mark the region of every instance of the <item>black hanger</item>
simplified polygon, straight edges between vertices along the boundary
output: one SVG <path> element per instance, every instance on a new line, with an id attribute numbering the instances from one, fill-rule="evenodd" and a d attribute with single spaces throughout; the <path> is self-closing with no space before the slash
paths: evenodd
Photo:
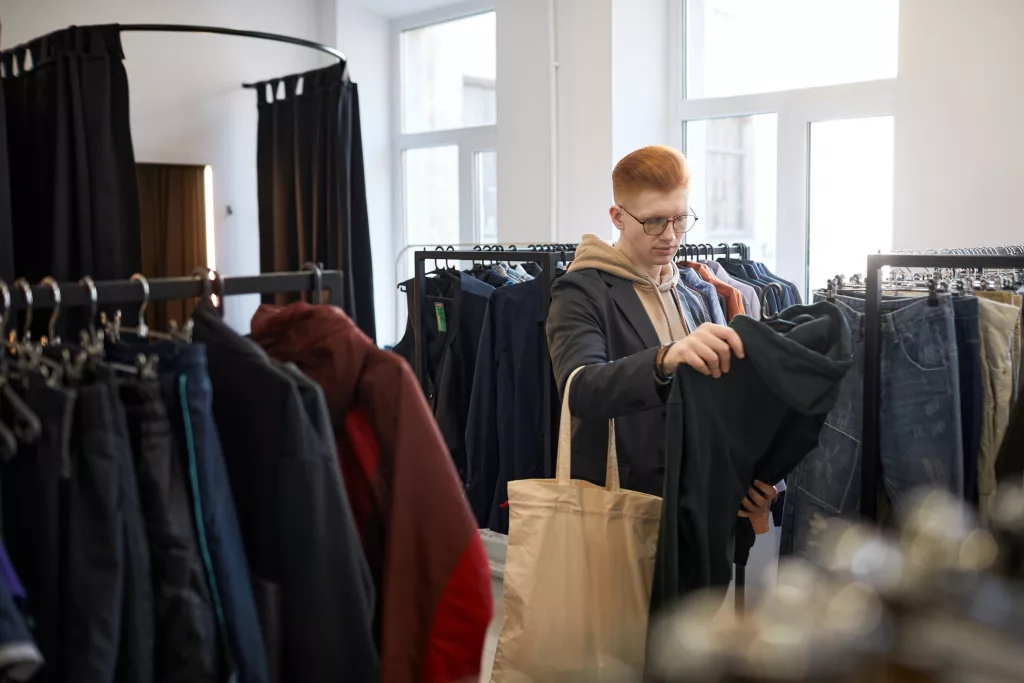
<path id="1" fill-rule="evenodd" d="M 760 304 L 763 312 L 767 310 L 767 294 L 770 289 L 775 291 L 780 300 L 785 295 L 782 287 L 778 282 L 770 282 L 761 293 L 760 298 Z M 776 319 L 781 311 L 779 313 L 773 314 L 768 314 L 762 313 L 762 321 L 768 321 Z M 830 279 L 830 285 L 832 282 Z"/>
<path id="2" fill-rule="evenodd" d="M 720 243 L 718 247 L 722 249 L 725 260 L 730 260 L 731 256 L 731 251 L 730 246 L 726 243 Z"/>
<path id="3" fill-rule="evenodd" d="M 938 293 L 938 289 L 936 281 L 933 277 L 928 280 L 928 306 L 935 307 L 939 305 Z"/>

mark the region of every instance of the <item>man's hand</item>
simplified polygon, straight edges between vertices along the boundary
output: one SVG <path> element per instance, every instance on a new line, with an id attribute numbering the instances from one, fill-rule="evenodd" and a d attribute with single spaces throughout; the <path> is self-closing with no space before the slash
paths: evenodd
<path id="1" fill-rule="evenodd" d="M 738 517 L 750 519 L 752 525 L 756 534 L 763 534 L 769 532 L 769 521 L 770 507 L 778 494 L 774 486 L 756 480 L 749 490 L 747 496 L 743 499 L 742 508 L 738 513 Z"/>
<path id="2" fill-rule="evenodd" d="M 703 374 L 719 378 L 730 369 L 731 356 L 735 354 L 737 358 L 744 358 L 743 344 L 738 334 L 730 327 L 705 322 L 693 332 L 672 346 L 665 355 L 662 370 L 665 376 L 672 376 L 680 364 L 685 364 Z"/>

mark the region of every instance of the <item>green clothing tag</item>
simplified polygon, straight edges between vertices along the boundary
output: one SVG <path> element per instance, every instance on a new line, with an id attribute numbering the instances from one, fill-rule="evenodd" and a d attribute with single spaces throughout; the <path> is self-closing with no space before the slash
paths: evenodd
<path id="1" fill-rule="evenodd" d="M 443 333 L 447 331 L 446 315 L 443 303 L 438 302 L 434 304 L 435 306 L 435 312 L 437 320 L 437 327 L 438 331 Z"/>

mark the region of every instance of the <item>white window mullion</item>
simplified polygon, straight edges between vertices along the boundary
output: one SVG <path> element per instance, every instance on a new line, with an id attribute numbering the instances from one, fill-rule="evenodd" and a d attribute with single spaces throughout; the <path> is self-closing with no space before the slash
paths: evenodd
<path id="1" fill-rule="evenodd" d="M 460 228 L 460 241 L 465 244 L 470 244 L 477 241 L 474 194 L 474 151 L 468 144 L 460 144 L 459 149 L 459 206 Z"/>
<path id="2" fill-rule="evenodd" d="M 809 123 L 791 111 L 781 111 L 778 116 L 776 263 L 777 273 L 784 277 L 793 278 L 795 284 L 803 289 L 806 275 L 808 208 L 808 185 Z"/>

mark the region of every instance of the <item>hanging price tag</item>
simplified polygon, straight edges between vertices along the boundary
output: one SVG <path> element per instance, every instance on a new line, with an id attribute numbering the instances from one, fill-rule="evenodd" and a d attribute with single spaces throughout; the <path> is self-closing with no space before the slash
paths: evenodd
<path id="1" fill-rule="evenodd" d="M 438 331 L 443 333 L 447 331 L 446 315 L 443 303 L 438 302 L 434 304 Z"/>

